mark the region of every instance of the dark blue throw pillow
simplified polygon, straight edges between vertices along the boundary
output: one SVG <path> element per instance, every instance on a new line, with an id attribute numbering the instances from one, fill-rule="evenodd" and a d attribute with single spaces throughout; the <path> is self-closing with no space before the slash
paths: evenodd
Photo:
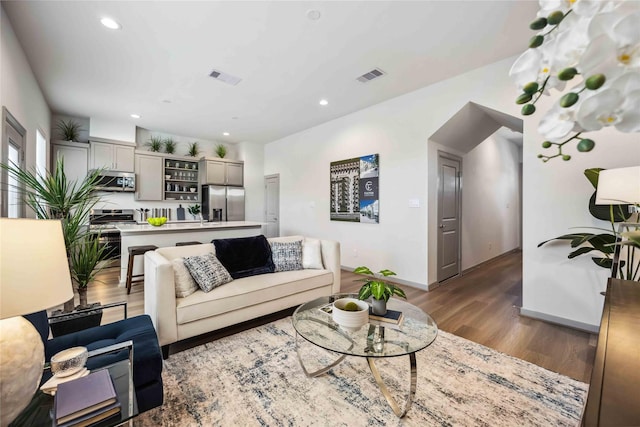
<path id="1" fill-rule="evenodd" d="M 212 241 L 215 247 L 215 255 L 222 264 L 229 272 L 233 279 L 274 272 L 275 268 L 272 258 L 271 246 L 264 235 L 254 237 L 223 239 L 216 239 Z"/>

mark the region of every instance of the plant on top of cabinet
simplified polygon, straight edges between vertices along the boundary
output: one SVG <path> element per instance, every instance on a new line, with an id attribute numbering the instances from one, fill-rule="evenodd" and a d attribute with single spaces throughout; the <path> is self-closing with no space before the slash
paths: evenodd
<path id="1" fill-rule="evenodd" d="M 222 144 L 218 144 L 215 149 L 216 154 L 221 158 L 223 158 L 226 156 L 227 152 L 227 148 L 226 146 Z"/>
<path id="2" fill-rule="evenodd" d="M 199 153 L 199 149 L 198 142 L 194 142 L 196 141 L 193 142 L 189 144 L 188 152 L 188 156 L 195 157 L 197 157 Z"/>
<path id="3" fill-rule="evenodd" d="M 59 132 L 59 138 L 66 141 L 73 141 L 77 142 L 79 138 L 79 133 L 85 129 L 82 129 L 80 124 L 71 119 L 67 121 L 60 119 L 57 123 L 56 128 Z"/>
<path id="4" fill-rule="evenodd" d="M 144 145 L 148 147 L 151 152 L 160 152 L 161 149 L 163 144 L 163 140 L 162 137 L 156 136 L 151 136 L 150 138 Z"/>
<path id="5" fill-rule="evenodd" d="M 164 141 L 165 151 L 168 154 L 174 154 L 175 152 L 176 145 L 176 141 L 171 137 L 167 137 Z"/>

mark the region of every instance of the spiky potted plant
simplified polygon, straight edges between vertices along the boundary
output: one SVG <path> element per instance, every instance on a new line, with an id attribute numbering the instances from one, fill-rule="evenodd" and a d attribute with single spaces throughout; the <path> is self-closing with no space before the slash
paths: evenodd
<path id="1" fill-rule="evenodd" d="M 188 151 L 188 156 L 193 157 L 197 157 L 199 153 L 199 147 L 198 142 L 193 142 L 189 144 Z"/>
<path id="2" fill-rule="evenodd" d="M 173 138 L 169 137 L 168 137 L 164 139 L 163 144 L 164 142 L 165 152 L 168 154 L 174 154 L 175 152 L 176 146 L 176 142 Z"/>
<path id="3" fill-rule="evenodd" d="M 387 313 L 386 302 L 393 296 L 397 296 L 406 299 L 406 295 L 404 291 L 394 284 L 388 282 L 382 278 L 397 275 L 393 271 L 386 269 L 381 270 L 377 273 L 373 273 L 367 266 L 360 266 L 355 269 L 353 273 L 368 276 L 366 279 L 356 279 L 359 281 L 365 282 L 359 291 L 358 297 L 361 301 L 372 297 L 372 313 L 378 315 L 383 315 Z"/>
<path id="4" fill-rule="evenodd" d="M 79 260 L 73 256 L 76 247 L 93 238 L 86 227 L 91 209 L 99 202 L 100 198 L 97 192 L 97 187 L 100 181 L 101 170 L 92 171 L 81 181 L 68 181 L 64 172 L 64 160 L 60 158 L 51 172 L 26 171 L 13 164 L 0 164 L 1 168 L 6 170 L 9 176 L 18 183 L 13 187 L 20 195 L 22 200 L 35 214 L 38 219 L 61 219 L 66 250 L 71 272 L 79 271 L 79 266 L 75 264 Z M 72 313 L 74 309 L 74 300 L 72 299 L 65 303 L 62 313 Z M 100 270 L 99 266 L 93 270 Z"/>
<path id="5" fill-rule="evenodd" d="M 222 144 L 218 144 L 215 149 L 215 151 L 218 156 L 218 157 L 223 158 L 226 156 L 227 152 L 227 148 L 226 146 Z"/>
<path id="6" fill-rule="evenodd" d="M 147 142 L 144 145 L 148 147 L 150 152 L 160 152 L 162 148 L 163 144 L 163 138 L 159 136 L 151 136 Z"/>
<path id="7" fill-rule="evenodd" d="M 80 124 L 71 119 L 66 121 L 61 119 L 56 123 L 56 128 L 59 133 L 58 137 L 65 141 L 78 141 L 80 132 L 83 131 Z"/>

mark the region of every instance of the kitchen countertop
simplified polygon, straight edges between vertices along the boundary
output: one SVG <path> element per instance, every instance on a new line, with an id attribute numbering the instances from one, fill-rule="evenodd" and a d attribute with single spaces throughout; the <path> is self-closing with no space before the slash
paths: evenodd
<path id="1" fill-rule="evenodd" d="M 142 233 L 149 234 L 171 232 L 224 229 L 253 228 L 262 227 L 263 223 L 258 222 L 244 221 L 214 222 L 205 222 L 201 224 L 199 221 L 194 222 L 190 221 L 177 221 L 175 222 L 168 222 L 161 226 L 154 226 L 147 224 L 123 224 L 116 227 L 121 233 L 121 235 L 136 234 Z"/>

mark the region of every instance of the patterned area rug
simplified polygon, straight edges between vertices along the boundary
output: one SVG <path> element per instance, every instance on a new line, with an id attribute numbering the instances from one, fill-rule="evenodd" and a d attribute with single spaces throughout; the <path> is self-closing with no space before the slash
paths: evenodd
<path id="1" fill-rule="evenodd" d="M 166 362 L 163 374 L 165 393 L 165 404 L 140 416 L 134 421 L 137 426 L 454 426 L 578 426 L 588 385 L 442 331 L 431 346 L 417 353 L 418 375 L 417 390 L 413 404 L 406 417 L 400 420 L 394 414 L 379 390 L 364 358 L 350 357 L 324 375 L 310 379 L 305 376 L 296 357 L 295 334 L 290 317 L 172 355 Z M 409 367 L 408 356 L 380 360 L 377 364 L 392 394 L 403 403 L 409 385 Z M 311 371 L 335 357 L 301 339 L 301 349 Z"/>

